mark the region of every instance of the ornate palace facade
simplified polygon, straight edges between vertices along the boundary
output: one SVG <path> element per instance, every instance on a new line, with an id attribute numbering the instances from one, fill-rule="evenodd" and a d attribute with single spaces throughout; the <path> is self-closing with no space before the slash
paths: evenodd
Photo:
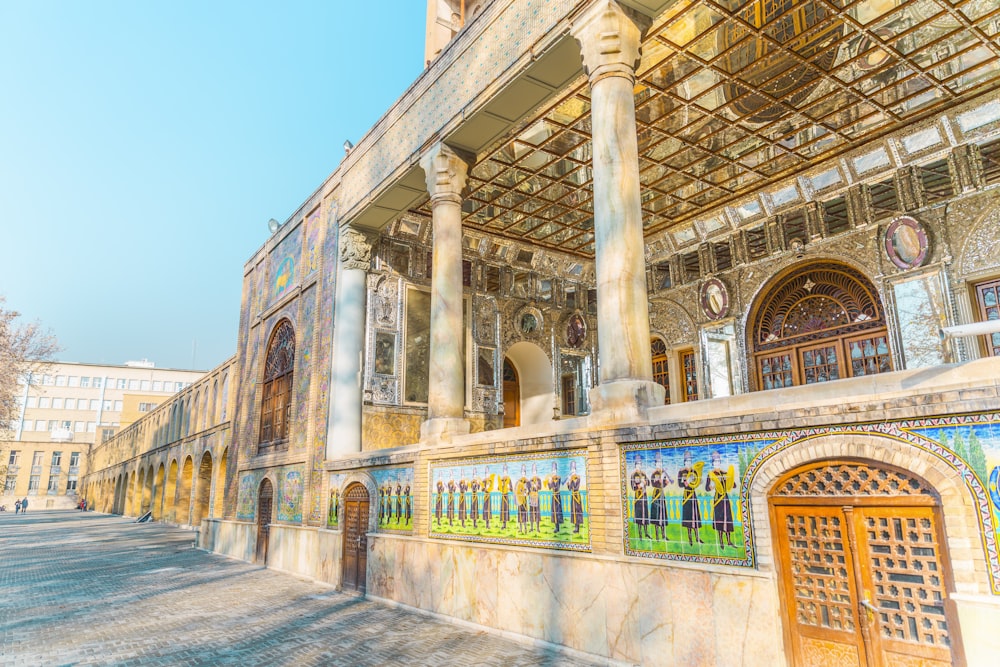
<path id="1" fill-rule="evenodd" d="M 1000 9 L 993 0 L 732 1 L 635 0 L 440 2 L 428 3 L 428 69 L 246 264 L 237 355 L 200 384 L 94 451 L 84 492 L 104 508 L 196 526 L 200 546 L 376 597 L 630 664 L 994 664 L 1000 620 L 1000 395 L 1000 334 L 991 322 L 1000 316 Z M 201 420 L 185 417 L 214 380 L 232 388 Z"/>

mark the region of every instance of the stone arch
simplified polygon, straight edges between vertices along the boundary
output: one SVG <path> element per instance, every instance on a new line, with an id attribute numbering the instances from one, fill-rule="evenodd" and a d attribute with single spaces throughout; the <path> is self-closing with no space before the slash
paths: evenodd
<path id="1" fill-rule="evenodd" d="M 182 524 L 189 524 L 191 519 L 192 486 L 194 471 L 192 458 L 190 455 L 185 458 L 178 480 L 177 505 L 177 523 Z"/>
<path id="2" fill-rule="evenodd" d="M 172 522 L 176 522 L 176 503 L 178 480 L 178 465 L 176 459 L 171 459 L 169 464 L 165 487 L 164 508 L 163 515 L 165 519 Z"/>
<path id="3" fill-rule="evenodd" d="M 152 510 L 151 503 L 152 503 L 153 477 L 154 470 L 151 464 L 147 464 L 144 470 L 144 482 L 142 486 L 140 506 L 140 515 Z"/>
<path id="4" fill-rule="evenodd" d="M 199 526 L 203 518 L 208 518 L 212 516 L 210 503 L 212 490 L 213 470 L 213 460 L 210 452 L 205 450 L 200 462 L 194 486 L 195 497 L 193 501 L 192 518 L 192 525 Z"/>
<path id="5" fill-rule="evenodd" d="M 215 474 L 215 492 L 213 497 L 212 510 L 212 517 L 217 518 L 221 518 L 224 514 L 224 506 L 226 491 L 227 472 L 228 462 L 228 447 L 223 449 Z"/>
<path id="6" fill-rule="evenodd" d="M 141 516 L 143 513 L 143 495 L 145 484 L 145 469 L 140 466 L 137 473 L 132 473 L 136 478 L 136 483 L 135 492 L 133 498 L 133 512 L 135 516 Z"/>
<path id="7" fill-rule="evenodd" d="M 521 341 L 509 346 L 505 355 L 517 372 L 520 396 L 520 425 L 544 423 L 552 421 L 552 413 L 556 400 L 553 384 L 553 371 L 551 361 L 545 351 L 533 342 Z"/>
<path id="8" fill-rule="evenodd" d="M 955 539 L 980 543 L 981 530 L 977 514 L 975 497 L 958 472 L 944 460 L 930 452 L 889 436 L 857 433 L 845 433 L 816 436 L 787 446 L 762 462 L 749 482 L 743 502 L 749 501 L 757 564 L 764 570 L 774 570 L 773 536 L 769 519 L 768 495 L 775 484 L 783 475 L 809 462 L 827 459 L 856 459 L 885 464 L 904 469 L 928 483 L 940 496 L 944 532 L 948 541 Z M 956 589 L 966 592 L 990 594 L 989 565 L 982 547 L 949 551 Z"/>
<path id="9" fill-rule="evenodd" d="M 155 476 L 153 479 L 153 488 L 152 503 L 150 509 L 153 515 L 153 519 L 158 520 L 162 519 L 164 515 L 164 498 L 165 494 L 164 483 L 164 477 L 165 469 L 162 460 L 156 468 Z"/>
<path id="10" fill-rule="evenodd" d="M 348 488 L 355 484 L 363 485 L 368 494 L 369 504 L 368 532 L 376 532 L 378 529 L 378 512 L 379 508 L 378 497 L 379 499 L 377 482 L 370 474 L 361 472 L 355 472 L 345 476 L 340 485 L 340 496 L 342 500 Z M 338 515 L 338 526 L 343 527 L 343 509 L 344 503 L 341 499 Z"/>

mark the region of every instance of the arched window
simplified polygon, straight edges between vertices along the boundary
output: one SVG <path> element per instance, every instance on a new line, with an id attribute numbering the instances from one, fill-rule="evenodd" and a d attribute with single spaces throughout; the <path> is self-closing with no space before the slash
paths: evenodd
<path id="1" fill-rule="evenodd" d="M 874 287 L 866 277 L 848 265 L 832 262 L 820 262 L 796 267 L 778 279 L 764 295 L 752 315 L 749 328 L 758 389 L 770 389 L 875 374 L 892 370 L 884 310 Z"/>
<path id="2" fill-rule="evenodd" d="M 653 372 L 653 381 L 664 387 L 665 391 L 665 396 L 664 403 L 669 404 L 671 400 L 670 395 L 669 361 L 666 345 L 660 338 L 651 338 L 651 349 Z"/>
<path id="3" fill-rule="evenodd" d="M 291 408 L 291 393 L 295 353 L 295 340 L 293 328 L 288 320 L 282 320 L 276 327 L 271 337 L 266 354 L 262 392 L 260 439 L 260 445 L 271 445 L 283 442 L 287 439 Z"/>

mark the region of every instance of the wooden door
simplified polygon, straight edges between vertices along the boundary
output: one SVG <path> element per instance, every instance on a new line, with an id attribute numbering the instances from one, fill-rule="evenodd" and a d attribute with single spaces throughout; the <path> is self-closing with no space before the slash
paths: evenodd
<path id="1" fill-rule="evenodd" d="M 520 419 L 519 410 L 520 406 L 519 379 L 516 370 L 506 357 L 503 364 L 503 391 L 504 413 L 503 428 L 515 427 L 520 425 Z"/>
<path id="2" fill-rule="evenodd" d="M 257 513 L 257 531 L 256 562 L 266 565 L 268 549 L 269 529 L 272 520 L 273 504 L 273 488 L 269 480 L 265 479 L 260 484 Z"/>
<path id="3" fill-rule="evenodd" d="M 779 483 L 777 496 L 771 494 L 772 512 L 784 615 L 786 643 L 793 665 L 815 667 L 910 665 L 937 667 L 963 663 L 961 655 L 951 647 L 957 644 L 957 621 L 949 598 L 950 573 L 937 518 L 936 496 L 922 482 L 900 471 L 852 462 L 829 462 L 811 466 Z"/>
<path id="4" fill-rule="evenodd" d="M 364 593 L 366 588 L 367 535 L 369 518 L 369 499 L 367 491 L 362 484 L 353 484 L 346 491 L 344 497 L 344 519 L 342 573 L 342 590 Z"/>

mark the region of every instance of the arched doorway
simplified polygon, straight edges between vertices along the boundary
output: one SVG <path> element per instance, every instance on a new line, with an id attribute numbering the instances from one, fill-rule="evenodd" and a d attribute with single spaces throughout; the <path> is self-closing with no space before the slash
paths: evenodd
<path id="1" fill-rule="evenodd" d="M 216 474 L 215 493 L 213 503 L 213 517 L 222 517 L 224 512 L 224 505 L 228 459 L 228 447 L 222 453 Z"/>
<path id="2" fill-rule="evenodd" d="M 551 361 L 544 351 L 536 344 L 524 340 L 513 345 L 507 350 L 503 365 L 504 393 L 504 426 L 537 424 L 551 421 L 556 398 L 553 388 L 553 375 Z M 516 424 L 508 424 L 510 409 L 516 417 Z M 512 394 L 516 385 L 516 397 Z"/>
<path id="3" fill-rule="evenodd" d="M 509 360 L 505 358 L 503 364 L 503 404 L 504 408 L 503 425 L 504 428 L 516 427 L 520 425 L 520 392 L 518 375 L 516 370 Z"/>
<path id="4" fill-rule="evenodd" d="M 190 524 L 191 514 L 191 490 L 193 478 L 193 465 L 192 458 L 189 456 L 185 458 L 181 474 L 178 480 L 177 505 L 177 523 L 182 524 Z"/>
<path id="5" fill-rule="evenodd" d="M 266 565 L 267 561 L 269 530 L 273 514 L 273 487 L 270 481 L 265 478 L 260 484 L 258 496 L 257 519 L 257 533 L 256 556 L 255 562 Z"/>
<path id="6" fill-rule="evenodd" d="M 153 519 L 158 520 L 162 519 L 164 508 L 164 466 L 161 462 L 157 467 L 153 484 L 152 497 L 152 503 L 150 509 L 153 515 Z"/>
<path id="7" fill-rule="evenodd" d="M 134 470 L 133 472 L 127 474 L 127 480 L 125 494 L 123 500 L 123 515 L 130 516 L 134 515 L 134 503 L 136 487 L 136 474 Z"/>
<path id="8" fill-rule="evenodd" d="M 175 504 L 177 491 L 177 476 L 178 468 L 176 460 L 171 460 L 169 466 L 165 489 L 164 508 L 164 517 L 167 521 L 176 522 Z"/>
<path id="9" fill-rule="evenodd" d="M 210 452 L 206 451 L 203 455 L 199 468 L 197 479 L 195 483 L 195 495 L 193 509 L 192 525 L 199 526 L 202 519 L 210 516 L 210 502 L 212 486 L 212 476 L 213 464 Z"/>
<path id="10" fill-rule="evenodd" d="M 780 477 L 768 495 L 784 622 L 785 640 L 792 666 L 808 666 L 826 664 L 874 666 L 904 664 L 946 667 L 962 659 L 952 651 L 960 645 L 956 613 L 948 594 L 954 589 L 942 527 L 939 498 L 935 490 L 915 475 L 880 462 L 847 459 L 820 461 L 801 466 Z"/>
<path id="11" fill-rule="evenodd" d="M 342 589 L 362 593 L 366 591 L 367 536 L 369 521 L 369 496 L 366 488 L 359 482 L 348 487 L 343 497 L 344 512 L 342 575 Z"/>
<path id="12" fill-rule="evenodd" d="M 874 286 L 861 272 L 843 263 L 823 261 L 794 266 L 776 277 L 752 309 L 747 329 L 754 370 L 753 377 L 757 389 L 771 389 L 874 374 L 891 371 L 892 367 L 884 309 Z"/>

